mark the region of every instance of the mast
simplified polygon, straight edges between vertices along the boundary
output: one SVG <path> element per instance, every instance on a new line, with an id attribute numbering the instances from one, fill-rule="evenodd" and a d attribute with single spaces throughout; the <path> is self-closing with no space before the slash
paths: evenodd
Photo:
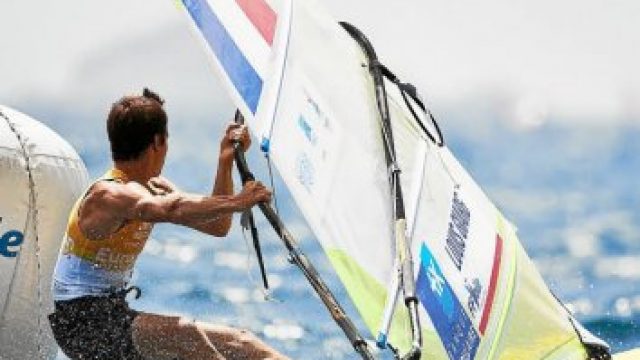
<path id="1" fill-rule="evenodd" d="M 380 116 L 382 136 L 384 145 L 386 163 L 389 173 L 389 178 L 393 202 L 394 224 L 394 234 L 399 275 L 404 297 L 404 302 L 408 310 L 412 334 L 412 346 L 408 353 L 404 355 L 401 359 L 420 359 L 422 344 L 422 335 L 418 312 L 418 299 L 416 295 L 415 279 L 413 268 L 413 259 L 411 254 L 410 245 L 406 236 L 406 219 L 404 202 L 400 179 L 400 169 L 397 162 L 386 92 L 381 66 L 373 47 L 364 34 L 354 26 L 346 22 L 339 23 L 354 39 L 362 49 L 369 63 L 369 71 L 373 79 L 377 104 Z"/>

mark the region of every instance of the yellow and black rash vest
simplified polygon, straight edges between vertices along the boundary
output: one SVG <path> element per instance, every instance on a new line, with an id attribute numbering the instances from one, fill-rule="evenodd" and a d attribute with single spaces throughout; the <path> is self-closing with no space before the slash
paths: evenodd
<path id="1" fill-rule="evenodd" d="M 82 197 L 77 200 L 70 214 L 66 232 L 55 268 L 53 279 L 53 292 L 54 300 L 68 300 L 83 296 L 105 296 L 125 287 L 130 278 L 136 259 L 143 249 L 152 229 L 152 223 L 135 220 L 127 221 L 116 231 L 104 239 L 94 240 L 87 238 L 80 229 L 78 223 L 78 211 L 88 191 Z M 96 181 L 116 181 L 122 183 L 127 183 L 128 179 L 125 173 L 117 169 L 112 169 Z"/>

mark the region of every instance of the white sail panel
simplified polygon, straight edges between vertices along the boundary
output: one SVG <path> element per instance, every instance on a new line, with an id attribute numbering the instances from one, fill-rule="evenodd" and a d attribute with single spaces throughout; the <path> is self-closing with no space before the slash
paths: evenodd
<path id="1" fill-rule="evenodd" d="M 301 41 L 322 46 L 326 32 L 304 32 L 296 27 L 310 23 L 296 6 L 293 25 L 303 36 L 293 33 L 288 66 L 281 96 L 290 100 L 279 107 L 271 141 L 271 153 L 275 163 L 313 230 L 325 232 L 323 246 L 342 249 L 360 258 L 364 265 L 375 259 L 379 266 L 369 269 L 369 273 L 385 284 L 391 274 L 387 271 L 393 261 L 392 245 L 389 241 L 391 234 L 391 222 L 389 190 L 383 150 L 379 140 L 379 130 L 375 122 L 364 128 L 351 117 L 371 118 L 375 113 L 371 107 L 369 83 L 362 81 L 362 72 L 367 72 L 356 63 L 345 63 L 329 56 L 333 51 L 327 51 L 327 57 L 317 56 L 320 51 L 296 51 L 310 48 L 297 43 Z M 313 82 L 301 73 L 331 74 Z M 359 93 L 359 101 L 350 101 L 348 97 Z M 363 248 L 357 239 L 367 239 L 367 247 Z M 360 80 L 360 86 L 353 86 L 354 82 Z M 346 40 L 343 46 L 353 46 Z"/>

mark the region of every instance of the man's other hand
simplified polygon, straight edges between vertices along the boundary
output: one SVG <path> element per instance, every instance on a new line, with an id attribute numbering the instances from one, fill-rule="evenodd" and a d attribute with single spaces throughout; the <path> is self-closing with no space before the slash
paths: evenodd
<path id="1" fill-rule="evenodd" d="M 248 181 L 244 186 L 241 192 L 237 196 L 240 203 L 239 205 L 243 209 L 248 209 L 261 202 L 270 202 L 272 195 L 271 191 L 264 186 L 261 182 L 257 181 Z"/>

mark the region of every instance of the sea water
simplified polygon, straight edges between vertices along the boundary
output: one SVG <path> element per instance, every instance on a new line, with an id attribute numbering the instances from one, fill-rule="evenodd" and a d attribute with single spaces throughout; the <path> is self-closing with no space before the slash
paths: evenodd
<path id="1" fill-rule="evenodd" d="M 591 133 L 577 134 L 580 130 L 548 128 L 517 142 L 501 141 L 515 135 L 501 130 L 484 136 L 480 144 L 464 138 L 449 144 L 453 152 L 508 218 L 518 225 L 520 239 L 552 290 L 589 329 L 609 343 L 615 352 L 640 346 L 640 233 L 636 224 L 640 223 L 640 193 L 636 190 L 637 178 L 631 169 L 640 169 L 640 157 L 629 155 L 640 153 L 639 130 L 634 128 L 622 133 L 609 153 L 575 150 L 576 136 L 592 139 Z M 270 300 L 265 300 L 255 257 L 243 237 L 236 215 L 231 233 L 225 238 L 215 238 L 173 225 L 158 225 L 137 264 L 132 283 L 142 288 L 142 298 L 129 301 L 134 309 L 164 314 L 181 315 L 192 319 L 248 329 L 293 359 L 358 359 L 351 346 L 299 270 L 288 262 L 285 248 L 260 214 L 256 213 L 270 285 Z M 318 244 L 284 189 L 284 185 L 276 179 L 281 214 L 290 230 L 364 335 L 370 337 Z M 200 193 L 208 192 L 209 181 L 195 175 L 194 168 L 210 169 L 212 164 L 168 162 L 165 175 L 178 184 Z M 90 171 L 96 177 L 105 170 L 104 154 L 83 154 Z M 265 168 L 257 168 L 257 178 L 269 179 Z M 253 167 L 260 163 L 256 156 L 249 159 Z M 382 358 L 389 359 L 391 354 L 383 354 Z"/>
<path id="2" fill-rule="evenodd" d="M 271 299 L 266 300 L 252 248 L 246 244 L 237 225 L 228 238 L 219 239 L 169 225 L 160 225 L 139 260 L 133 282 L 142 288 L 142 297 L 138 300 L 130 299 L 130 304 L 135 309 L 164 314 L 179 315 L 196 320 L 239 327 L 251 330 L 268 343 L 294 359 L 358 359 L 348 341 L 296 267 L 288 262 L 285 249 L 271 233 L 266 223 L 260 223 L 265 263 L 269 278 Z M 623 296 L 627 292 L 613 284 L 600 284 L 588 273 L 585 281 L 594 283 L 590 288 L 599 290 L 583 289 L 583 296 L 577 297 L 569 306 L 583 318 L 587 327 L 610 343 L 615 351 L 640 346 L 638 330 L 640 307 L 640 296 Z M 324 256 L 321 248 L 309 239 L 305 239 L 301 245 L 361 330 L 368 336 L 344 290 Z M 298 224 L 298 232 L 309 233 Z M 391 354 L 379 354 L 384 358 L 391 358 Z"/>

